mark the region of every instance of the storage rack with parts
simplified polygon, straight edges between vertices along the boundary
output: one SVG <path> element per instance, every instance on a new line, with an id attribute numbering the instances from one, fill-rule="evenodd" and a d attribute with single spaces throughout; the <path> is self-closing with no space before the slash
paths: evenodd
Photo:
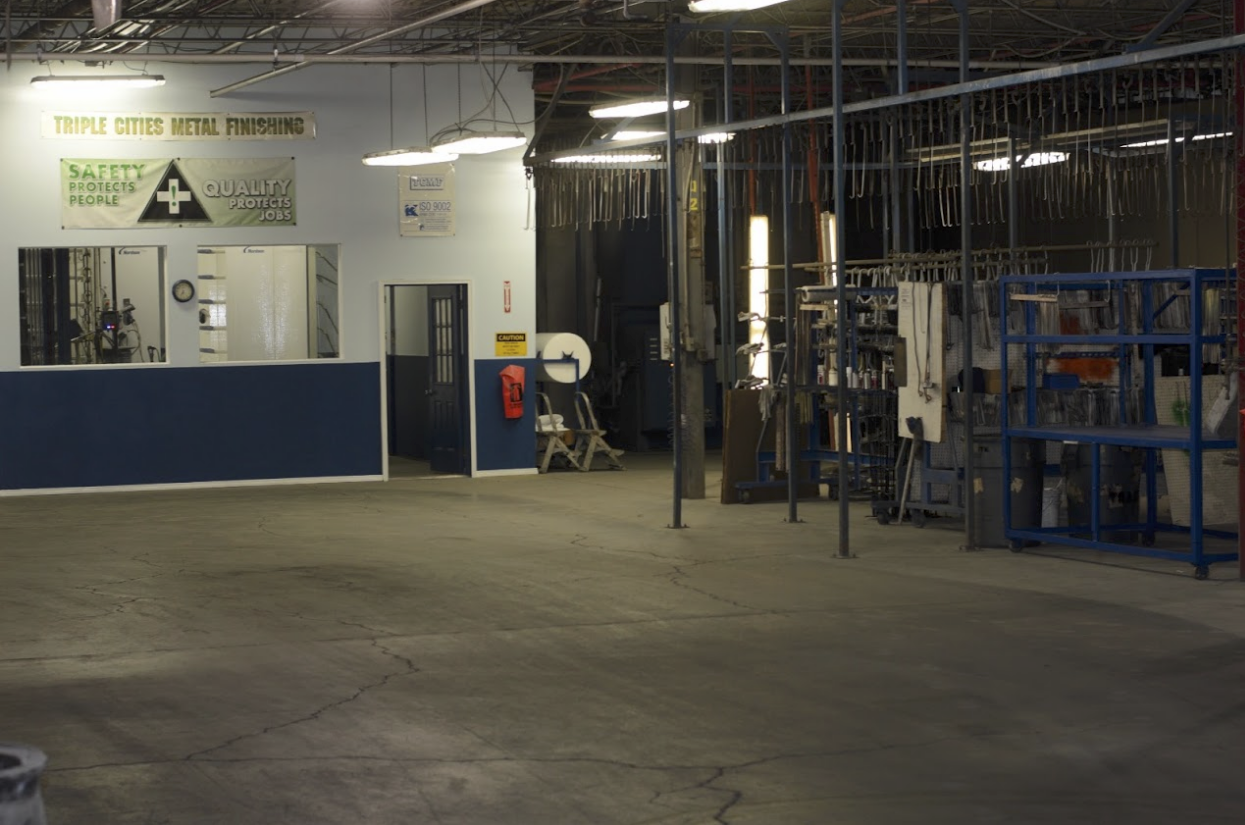
<path id="1" fill-rule="evenodd" d="M 808 466 L 808 474 L 802 481 L 829 485 L 832 496 L 837 494 L 837 475 L 823 472 L 823 465 L 837 465 L 841 455 L 848 464 L 851 491 L 869 491 L 875 500 L 895 497 L 894 463 L 898 437 L 896 430 L 896 393 L 890 360 L 894 352 L 896 333 L 894 314 L 897 289 L 893 286 L 850 286 L 845 315 L 848 326 L 846 362 L 853 372 L 848 376 L 836 376 L 821 364 L 833 364 L 835 311 L 832 303 L 819 300 L 832 289 L 824 287 L 801 288 L 808 302 L 800 306 L 801 313 L 821 317 L 809 325 L 810 341 L 800 343 L 799 351 L 811 357 L 799 359 L 796 370 L 799 394 L 810 399 L 810 423 L 806 428 L 806 442 L 798 453 L 800 462 Z M 845 450 L 823 442 L 821 426 L 828 413 L 834 413 L 835 384 L 839 379 L 848 381 L 849 444 Z M 757 480 L 736 482 L 741 501 L 748 502 L 753 489 L 786 484 L 772 479 L 770 471 L 777 461 L 776 450 L 757 449 Z"/>
<path id="2" fill-rule="evenodd" d="M 1205 451 L 1236 449 L 1236 440 L 1203 430 L 1203 353 L 1207 347 L 1225 347 L 1229 341 L 1221 328 L 1206 331 L 1207 308 L 1227 299 L 1235 278 L 1234 272 L 1220 269 L 1176 269 L 1144 272 L 1008 276 L 1000 279 L 1000 306 L 1013 308 L 1021 331 L 1013 333 L 1004 326 L 1001 352 L 1004 387 L 1009 387 L 1008 344 L 1023 348 L 1024 390 L 1023 421 L 1010 421 L 1009 403 L 1001 405 L 1003 439 L 1030 439 L 1088 446 L 1090 454 L 1090 523 L 1061 526 L 1014 526 L 1010 497 L 1003 496 L 1005 533 L 1015 550 L 1029 540 L 1189 562 L 1197 578 L 1207 578 L 1209 564 L 1237 559 L 1237 552 L 1207 552 L 1206 538 L 1236 539 L 1236 532 L 1207 529 L 1203 524 L 1203 474 Z M 1116 358 L 1119 384 L 1119 425 L 1085 426 L 1039 424 L 1038 417 L 1039 365 L 1041 350 L 1059 345 L 1103 347 Z M 1146 506 L 1139 522 L 1104 524 L 1099 490 L 1102 479 L 1102 448 L 1106 445 L 1144 450 Z M 1038 329 L 1038 307 L 1045 302 L 1057 303 L 1060 293 L 1088 289 L 1105 300 L 1116 316 L 1116 332 L 1071 333 Z M 1188 424 L 1159 424 L 1155 393 L 1155 347 L 1188 346 Z M 1185 451 L 1189 462 L 1189 525 L 1158 522 L 1158 450 Z M 1189 322 L 1186 329 L 1158 329 L 1155 321 L 1175 302 L 1187 300 Z M 1153 547 L 1156 534 L 1187 534 L 1189 550 Z M 1134 348 L 1140 348 L 1140 405 L 1130 412 L 1127 398 L 1134 391 Z M 1114 540 L 1116 531 L 1141 533 L 1141 545 Z M 1012 477 L 1011 450 L 1004 448 L 1004 478 Z"/>

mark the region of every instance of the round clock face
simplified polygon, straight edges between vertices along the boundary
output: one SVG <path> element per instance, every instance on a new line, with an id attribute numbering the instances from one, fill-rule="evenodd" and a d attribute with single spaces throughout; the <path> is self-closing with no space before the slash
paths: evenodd
<path id="1" fill-rule="evenodd" d="M 183 303 L 193 299 L 195 292 L 194 286 L 191 281 L 182 279 L 178 281 L 174 284 L 172 289 L 173 297 L 179 302 Z"/>

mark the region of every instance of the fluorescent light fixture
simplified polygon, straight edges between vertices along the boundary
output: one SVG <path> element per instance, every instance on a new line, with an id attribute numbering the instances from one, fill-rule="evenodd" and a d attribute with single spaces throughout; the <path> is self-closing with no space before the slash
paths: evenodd
<path id="1" fill-rule="evenodd" d="M 656 130 L 620 130 L 612 135 L 609 139 L 614 140 L 648 139 L 667 136 L 667 132 Z"/>
<path id="2" fill-rule="evenodd" d="M 656 154 L 649 154 L 599 153 L 568 156 L 556 158 L 552 162 L 559 163 L 613 164 L 628 164 L 660 161 L 661 157 Z"/>
<path id="3" fill-rule="evenodd" d="M 1131 149 L 1149 148 L 1161 146 L 1165 146 L 1169 143 L 1167 138 L 1159 138 L 1146 141 L 1125 144 L 1120 148 Z M 1188 139 L 1194 141 L 1199 141 L 1217 139 L 1232 136 L 1233 132 L 1229 131 L 1227 132 L 1200 134 L 1196 135 Z M 1176 143 L 1184 142 L 1186 139 L 1183 135 L 1174 139 Z"/>
<path id="4" fill-rule="evenodd" d="M 769 348 L 769 343 L 765 318 L 768 311 L 766 294 L 769 286 L 769 221 L 766 215 L 752 215 L 749 221 L 749 310 L 751 317 L 748 333 L 748 344 L 760 346 L 759 354 L 752 358 L 749 374 L 756 379 L 765 380 L 769 378 L 769 357 L 763 352 Z"/>
<path id="5" fill-rule="evenodd" d="M 134 89 L 161 86 L 165 84 L 165 76 L 144 74 L 132 75 L 101 75 L 42 75 L 31 78 L 32 86 L 43 89 L 55 89 L 72 88 L 80 90 L 121 89 L 127 88 Z"/>
<path id="6" fill-rule="evenodd" d="M 1131 149 L 1148 148 L 1167 145 L 1169 141 L 1165 138 L 1161 138 L 1152 140 L 1132 143 L 1124 145 L 1120 148 Z M 1183 142 L 1184 137 L 1178 137 L 1175 142 Z"/>
<path id="7" fill-rule="evenodd" d="M 527 145 L 527 136 L 521 132 L 480 132 L 462 131 L 454 133 L 452 137 L 434 142 L 434 152 L 479 155 L 501 151 Z"/>
<path id="8" fill-rule="evenodd" d="M 692 0 L 688 6 L 689 11 L 697 13 L 731 12 L 748 11 L 775 5 L 786 0 Z"/>
<path id="9" fill-rule="evenodd" d="M 734 133 L 726 132 L 717 132 L 699 135 L 697 139 L 700 144 L 721 144 L 734 139 Z"/>
<path id="10" fill-rule="evenodd" d="M 1021 164 L 1022 168 L 1027 168 L 1063 162 L 1067 161 L 1068 155 L 1063 152 L 1035 152 L 1028 155 L 1017 155 L 1016 160 L 1024 159 Z M 1011 168 L 1012 162 L 1010 158 L 1004 156 L 1002 157 L 978 161 L 973 164 L 976 169 L 984 171 L 1004 171 Z"/>
<path id="11" fill-rule="evenodd" d="M 426 147 L 410 147 L 408 148 L 369 153 L 363 156 L 362 163 L 369 166 L 383 166 L 390 167 L 415 166 L 449 162 L 457 159 L 459 155 L 440 151 L 434 151 Z"/>
<path id="12" fill-rule="evenodd" d="M 590 116 L 600 119 L 609 118 L 631 118 L 664 113 L 670 108 L 665 97 L 620 102 L 592 107 L 589 111 Z M 676 98 L 673 102 L 673 110 L 679 110 L 684 109 L 690 105 L 690 100 Z"/>

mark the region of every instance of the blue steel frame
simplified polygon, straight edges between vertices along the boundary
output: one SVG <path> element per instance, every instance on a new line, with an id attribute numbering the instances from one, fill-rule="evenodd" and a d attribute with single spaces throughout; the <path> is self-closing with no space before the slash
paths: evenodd
<path id="1" fill-rule="evenodd" d="M 1238 559 L 1238 553 L 1205 553 L 1204 537 L 1236 539 L 1237 533 L 1203 528 L 1203 451 L 1236 449 L 1236 440 L 1220 438 L 1202 431 L 1202 346 L 1208 344 L 1226 345 L 1226 335 L 1203 335 L 1203 296 L 1206 286 L 1221 285 L 1227 295 L 1234 284 L 1235 271 L 1219 269 L 1176 269 L 1146 272 L 1007 276 L 1000 279 L 1000 304 L 1006 319 L 1010 287 L 1022 287 L 1023 293 L 1037 294 L 1040 288 L 1114 290 L 1119 309 L 1119 328 L 1116 334 L 1040 335 L 1035 332 L 1036 308 L 1033 302 L 1024 302 L 1024 332 L 1012 334 L 1003 323 L 1001 362 L 1004 387 L 1008 386 L 1008 344 L 1024 345 L 1025 391 L 1025 422 L 1013 426 L 1008 403 L 1001 404 L 1002 437 L 1060 441 L 1093 445 L 1091 461 L 1091 487 L 1096 491 L 1100 484 L 1100 445 L 1119 445 L 1145 449 L 1147 504 L 1144 522 L 1136 524 L 1110 524 L 1108 529 L 1140 531 L 1149 539 L 1158 531 L 1190 535 L 1189 553 L 1103 540 L 1099 496 L 1092 495 L 1090 525 L 1013 529 L 1010 496 L 1003 496 L 1005 534 L 1011 542 L 1041 541 L 1135 555 L 1189 562 L 1201 576 L 1210 564 Z M 1039 344 L 1113 345 L 1119 362 L 1120 398 L 1120 421 L 1127 421 L 1127 390 L 1133 386 L 1130 346 L 1142 346 L 1144 417 L 1143 423 L 1093 427 L 1039 426 L 1037 422 L 1037 348 Z M 1190 420 L 1196 426 L 1158 425 L 1154 391 L 1154 360 L 1156 344 L 1187 345 L 1190 349 Z M 1186 450 L 1190 457 L 1191 510 L 1189 527 L 1157 522 L 1157 449 Z M 1155 333 L 1153 321 L 1176 297 L 1155 308 L 1154 285 L 1163 282 L 1189 285 L 1191 330 L 1186 333 Z M 1141 283 L 1142 327 L 1140 333 L 1129 333 L 1124 309 L 1127 284 Z M 1004 448 L 1004 478 L 1011 478 L 1011 450 Z M 1087 532 L 1093 537 L 1085 540 L 1070 534 Z"/>

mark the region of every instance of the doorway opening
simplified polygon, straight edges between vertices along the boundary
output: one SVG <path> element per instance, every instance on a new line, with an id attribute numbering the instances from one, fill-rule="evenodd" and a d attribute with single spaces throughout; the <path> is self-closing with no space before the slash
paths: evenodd
<path id="1" fill-rule="evenodd" d="M 467 345 L 467 292 L 465 284 L 394 284 L 385 286 L 386 360 L 389 478 L 417 477 L 431 475 L 469 475 L 471 471 L 470 414 Z"/>

